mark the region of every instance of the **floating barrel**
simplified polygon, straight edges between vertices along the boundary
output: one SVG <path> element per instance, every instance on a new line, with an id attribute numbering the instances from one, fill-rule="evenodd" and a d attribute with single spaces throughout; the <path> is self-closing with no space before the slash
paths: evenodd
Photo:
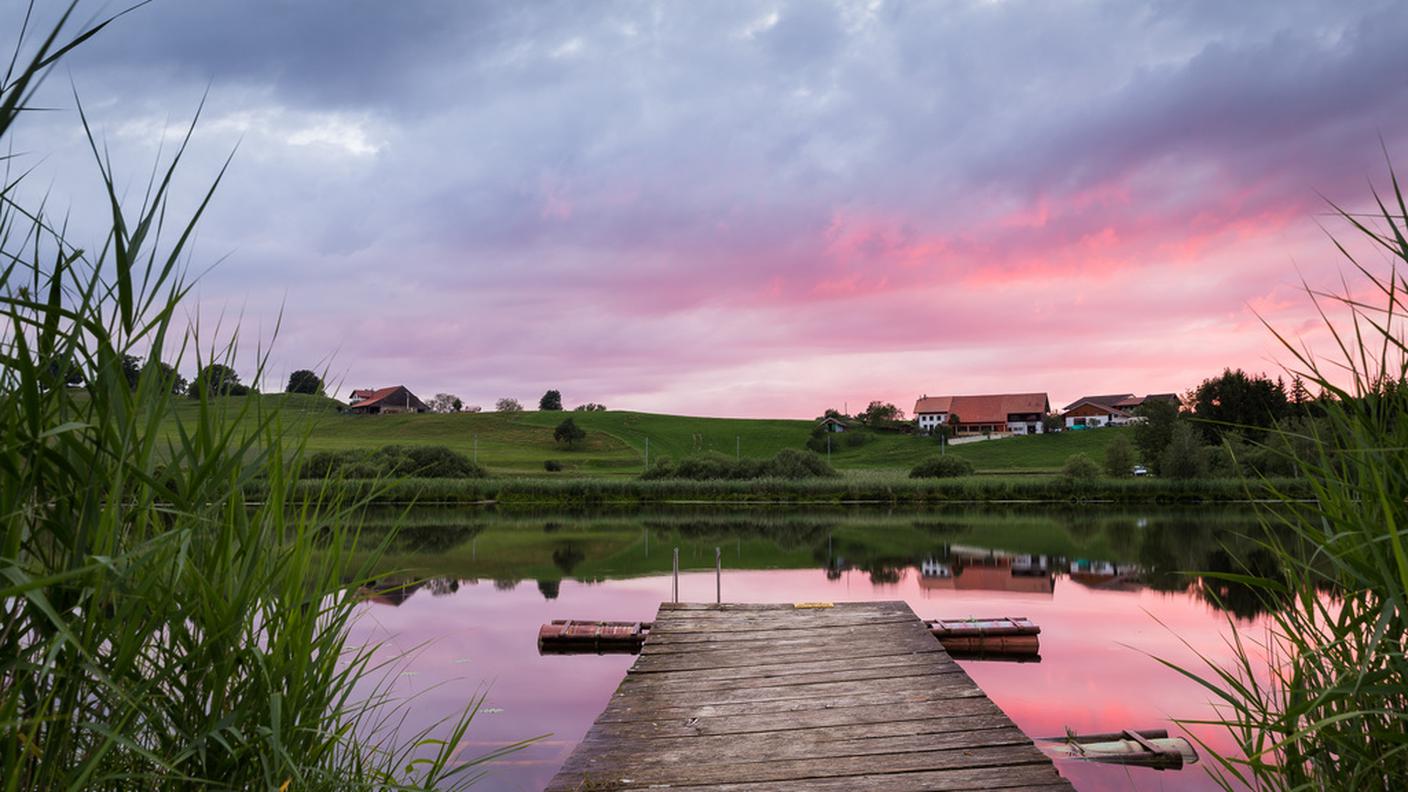
<path id="1" fill-rule="evenodd" d="M 637 653 L 648 634 L 650 623 L 634 622 L 556 620 L 541 627 L 538 636 L 539 653 L 600 653 Z"/>
<path id="2" fill-rule="evenodd" d="M 931 632 L 943 645 L 948 652 L 956 657 L 976 658 L 990 655 L 1004 659 L 1034 659 L 1039 653 L 1039 627 L 1027 618 L 982 618 L 984 619 L 936 620 L 926 622 Z"/>

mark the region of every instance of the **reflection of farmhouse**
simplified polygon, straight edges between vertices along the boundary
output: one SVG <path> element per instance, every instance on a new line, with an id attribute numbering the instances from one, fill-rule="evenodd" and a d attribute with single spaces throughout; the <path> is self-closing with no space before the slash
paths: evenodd
<path id="1" fill-rule="evenodd" d="M 1069 577 L 1073 581 L 1092 588 L 1133 590 L 1144 586 L 1138 579 L 1141 569 L 1137 564 L 1122 563 L 1094 560 L 1078 559 L 1069 564 Z"/>
<path id="2" fill-rule="evenodd" d="M 1042 420 L 1050 410 L 1049 400 L 1045 393 L 920 397 L 913 411 L 920 431 L 930 432 L 941 426 L 949 426 L 957 436 L 1014 434 L 1021 435 L 1044 432 Z"/>
<path id="3" fill-rule="evenodd" d="M 1107 395 L 1085 396 L 1068 405 L 1062 413 L 1066 429 L 1078 429 L 1125 425 L 1139 420 L 1133 412 L 1144 403 L 1158 401 L 1170 403 L 1176 407 L 1181 406 L 1181 400 L 1174 394 L 1153 394 L 1139 398 L 1131 394 L 1113 394 Z"/>
<path id="4" fill-rule="evenodd" d="M 947 548 L 946 555 L 924 560 L 920 565 L 920 588 L 932 590 L 983 590 L 1043 594 L 1051 594 L 1054 589 L 1054 576 L 1047 556 L 1013 554 L 981 548 L 954 545 Z"/>
<path id="5" fill-rule="evenodd" d="M 353 391 L 349 398 L 349 404 L 344 411 L 348 413 L 359 414 L 425 413 L 429 408 L 404 386 L 392 386 L 378 389 L 358 389 Z"/>

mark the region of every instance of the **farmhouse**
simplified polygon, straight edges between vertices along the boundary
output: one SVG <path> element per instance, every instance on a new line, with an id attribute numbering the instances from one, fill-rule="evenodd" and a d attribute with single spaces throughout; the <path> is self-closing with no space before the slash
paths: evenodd
<path id="1" fill-rule="evenodd" d="M 344 412 L 358 414 L 425 413 L 430 408 L 404 386 L 393 386 L 377 389 L 358 389 L 351 392 L 349 403 Z"/>
<path id="2" fill-rule="evenodd" d="M 1025 435 L 1043 432 L 1042 418 L 1050 411 L 1049 399 L 1045 393 L 981 395 L 922 397 L 916 402 L 914 413 L 920 431 L 931 432 L 941 426 L 951 426 L 956 435 L 1007 434 Z"/>
<path id="3" fill-rule="evenodd" d="M 1174 394 L 1152 394 L 1142 397 L 1137 397 L 1132 394 L 1110 394 L 1083 397 L 1068 405 L 1062 413 L 1066 429 L 1096 428 L 1106 426 L 1121 426 L 1140 420 L 1133 412 L 1144 403 L 1152 401 L 1163 401 L 1181 407 L 1181 400 Z"/>

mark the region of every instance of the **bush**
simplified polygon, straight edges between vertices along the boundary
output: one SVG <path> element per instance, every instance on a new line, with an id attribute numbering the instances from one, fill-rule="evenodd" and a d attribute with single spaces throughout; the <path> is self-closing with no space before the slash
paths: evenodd
<path id="1" fill-rule="evenodd" d="M 1122 434 L 1116 437 L 1107 448 L 1105 454 L 1105 471 L 1109 476 L 1119 478 L 1130 476 L 1135 463 L 1135 452 L 1132 444 L 1126 436 Z"/>
<path id="2" fill-rule="evenodd" d="M 1061 476 L 1067 480 L 1082 481 L 1091 481 L 1100 477 L 1100 467 L 1087 455 L 1083 453 L 1076 453 L 1067 457 L 1061 469 Z"/>
<path id="3" fill-rule="evenodd" d="M 338 477 L 346 479 L 363 479 L 394 477 L 468 479 L 487 477 L 486 471 L 467 457 L 444 446 L 411 446 L 389 445 L 375 451 L 357 450 L 315 453 L 309 456 L 300 470 L 300 477 L 307 479 Z"/>
<path id="4" fill-rule="evenodd" d="M 816 454 L 793 449 L 784 449 L 768 460 L 746 458 L 738 459 L 714 452 L 688 457 L 675 464 L 663 458 L 641 476 L 645 479 L 686 479 L 698 481 L 717 480 L 748 480 L 764 478 L 799 479 L 836 477 L 838 473 Z"/>
<path id="5" fill-rule="evenodd" d="M 549 459 L 544 461 L 544 469 L 548 472 L 560 472 L 564 469 L 562 463 L 556 460 Z"/>
<path id="6" fill-rule="evenodd" d="M 839 475 L 824 459 L 813 453 L 792 449 L 782 449 L 766 465 L 765 476 L 787 479 L 825 478 Z"/>
<path id="7" fill-rule="evenodd" d="M 858 431 L 848 431 L 843 434 L 845 445 L 849 447 L 859 447 L 865 444 L 869 438 L 865 433 Z"/>
<path id="8" fill-rule="evenodd" d="M 924 461 L 912 468 L 909 474 L 910 478 L 951 478 L 974 475 L 973 465 L 967 460 L 960 457 L 941 455 Z"/>

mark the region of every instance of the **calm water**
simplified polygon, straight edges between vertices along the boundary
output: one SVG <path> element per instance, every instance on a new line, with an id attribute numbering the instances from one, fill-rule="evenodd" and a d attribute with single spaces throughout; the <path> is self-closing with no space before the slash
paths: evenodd
<path id="1" fill-rule="evenodd" d="M 1246 535 L 1254 532 L 1250 516 L 1224 513 L 1042 510 L 942 512 L 683 512 L 647 514 L 502 516 L 480 511 L 445 510 L 416 512 L 380 586 L 370 596 L 354 638 L 384 641 L 388 652 L 407 652 L 395 684 L 398 693 L 416 696 L 412 726 L 455 715 L 478 690 L 489 695 L 464 747 L 471 756 L 529 736 L 551 736 L 490 766 L 478 789 L 540 790 L 604 706 L 634 658 L 627 656 L 538 656 L 537 626 L 553 619 L 650 620 L 671 591 L 671 550 L 682 549 L 681 600 L 714 601 L 714 547 L 724 550 L 723 599 L 738 602 L 905 600 L 921 618 L 1026 616 L 1042 627 L 1040 663 L 964 661 L 962 666 L 1015 723 L 1032 737 L 1127 728 L 1170 728 L 1170 719 L 1208 716 L 1207 694 L 1158 663 L 1155 656 L 1196 667 L 1198 652 L 1225 659 L 1229 618 L 1244 635 L 1260 635 L 1260 617 L 1247 593 L 1212 586 L 1178 571 L 1225 569 L 1259 561 Z M 1215 789 L 1201 765 L 1171 773 L 1063 761 L 1058 769 L 1080 789 Z M 1223 733 L 1199 731 L 1209 743 L 1231 749 Z"/>

